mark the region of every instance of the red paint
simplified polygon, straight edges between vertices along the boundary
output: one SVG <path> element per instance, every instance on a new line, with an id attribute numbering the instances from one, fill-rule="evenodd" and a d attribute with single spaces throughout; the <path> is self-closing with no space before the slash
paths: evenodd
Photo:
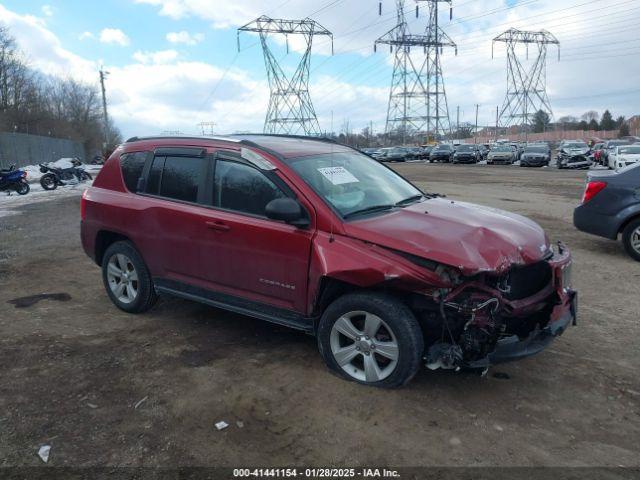
<path id="1" fill-rule="evenodd" d="M 438 289 L 453 290 L 454 285 L 431 270 L 417 265 L 395 252 L 403 252 L 452 267 L 467 277 L 482 272 L 498 275 L 512 266 L 539 262 L 549 249 L 549 241 L 541 228 L 534 222 L 518 215 L 440 198 L 432 199 L 393 212 L 345 223 L 287 166 L 286 159 L 298 156 L 352 150 L 335 144 L 287 138 L 248 137 L 267 150 L 249 146 L 275 165 L 277 174 L 295 193 L 312 220 L 308 229 L 300 229 L 286 224 L 215 209 L 132 194 L 126 190 L 119 163 L 120 155 L 125 152 L 146 151 L 165 146 L 199 146 L 211 153 L 221 150 L 238 150 L 245 145 L 223 140 L 201 139 L 158 139 L 127 143 L 115 151 L 83 198 L 82 244 L 86 252 L 94 258 L 98 231 L 108 231 L 128 237 L 141 253 L 152 275 L 182 281 L 197 286 L 293 310 L 306 315 L 312 313 L 322 278 L 329 277 L 362 288 L 387 287 L 402 291 L 432 294 Z M 568 298 L 561 284 L 561 268 L 570 261 L 570 253 L 553 257 L 554 286 L 563 303 L 556 310 L 567 311 Z M 512 308 L 524 312 L 532 304 L 525 302 Z"/>

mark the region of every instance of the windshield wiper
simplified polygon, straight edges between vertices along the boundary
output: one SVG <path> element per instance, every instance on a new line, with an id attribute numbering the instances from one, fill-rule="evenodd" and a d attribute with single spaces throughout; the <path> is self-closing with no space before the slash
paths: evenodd
<path id="1" fill-rule="evenodd" d="M 343 215 L 343 218 L 346 219 L 363 214 L 376 212 L 390 210 L 394 208 L 394 205 L 375 205 L 369 207 L 358 210 L 353 211 Z"/>
<path id="2" fill-rule="evenodd" d="M 422 194 L 418 194 L 405 199 L 400 201 L 394 205 L 398 207 L 405 206 L 418 201 L 422 199 L 425 196 Z"/>

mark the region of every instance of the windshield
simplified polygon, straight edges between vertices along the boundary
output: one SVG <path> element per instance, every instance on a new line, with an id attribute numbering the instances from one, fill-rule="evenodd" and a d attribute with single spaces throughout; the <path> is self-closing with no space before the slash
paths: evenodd
<path id="1" fill-rule="evenodd" d="M 435 147 L 434 151 L 449 151 L 453 148 L 449 145 L 439 145 Z"/>
<path id="2" fill-rule="evenodd" d="M 614 142 L 609 142 L 608 147 L 610 149 L 612 149 L 618 146 L 627 145 L 628 145 L 628 142 L 622 141 L 618 141 Z"/>
<path id="3" fill-rule="evenodd" d="M 321 197 L 344 217 L 354 215 L 363 210 L 372 211 L 379 207 L 388 209 L 403 201 L 416 197 L 418 201 L 421 197 L 421 192 L 393 171 L 368 157 L 354 152 L 327 154 L 297 158 L 290 161 L 290 165 L 303 180 Z"/>
<path id="4" fill-rule="evenodd" d="M 474 146 L 472 145 L 460 145 L 457 149 L 458 152 L 470 152 L 474 151 Z"/>
<path id="5" fill-rule="evenodd" d="M 548 149 L 544 147 L 540 146 L 535 146 L 537 147 L 526 147 L 524 151 L 526 153 L 547 153 L 548 151 Z"/>
<path id="6" fill-rule="evenodd" d="M 618 150 L 620 154 L 640 154 L 640 146 L 631 146 L 627 147 L 619 147 Z"/>
<path id="7" fill-rule="evenodd" d="M 587 149 L 588 147 L 586 143 L 574 142 L 570 143 L 568 143 L 564 145 L 564 148 L 579 149 Z"/>
<path id="8" fill-rule="evenodd" d="M 512 152 L 512 148 L 508 146 L 495 146 L 497 147 L 493 147 L 492 150 L 494 152 Z"/>

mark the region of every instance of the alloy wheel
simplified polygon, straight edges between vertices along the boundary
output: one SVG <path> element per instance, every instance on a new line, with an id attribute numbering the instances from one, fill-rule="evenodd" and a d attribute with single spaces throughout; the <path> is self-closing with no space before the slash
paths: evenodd
<path id="1" fill-rule="evenodd" d="M 640 254 L 640 226 L 634 230 L 631 235 L 630 240 L 631 247 L 638 253 Z"/>
<path id="2" fill-rule="evenodd" d="M 399 352 L 399 346 L 396 338 L 390 327 L 379 317 L 371 313 L 363 311 L 354 311 L 342 315 L 333 325 L 330 336 L 331 351 L 336 362 L 348 375 L 357 380 L 369 383 L 377 382 L 383 380 L 392 374 L 398 362 Z"/>
<path id="3" fill-rule="evenodd" d="M 107 277 L 109 286 L 116 299 L 125 304 L 129 304 L 137 298 L 138 292 L 138 275 L 132 262 L 126 255 L 118 253 L 111 256 L 108 262 L 107 269 Z"/>

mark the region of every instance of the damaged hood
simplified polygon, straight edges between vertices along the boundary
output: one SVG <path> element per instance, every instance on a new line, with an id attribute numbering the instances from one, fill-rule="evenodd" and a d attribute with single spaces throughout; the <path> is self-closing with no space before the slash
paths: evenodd
<path id="1" fill-rule="evenodd" d="M 515 264 L 523 265 L 536 262 L 543 258 L 549 248 L 549 242 L 542 228 L 534 222 L 520 215 L 488 207 L 436 198 L 419 203 L 371 218 L 350 222 L 344 225 L 347 235 L 368 242 L 459 268 L 466 276 L 485 271 L 503 272 Z"/>

